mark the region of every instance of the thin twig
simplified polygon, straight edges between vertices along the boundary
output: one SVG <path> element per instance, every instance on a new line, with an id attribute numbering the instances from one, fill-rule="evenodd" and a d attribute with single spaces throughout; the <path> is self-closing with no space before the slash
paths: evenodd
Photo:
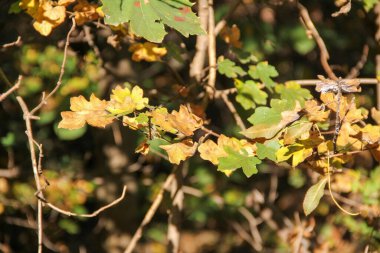
<path id="1" fill-rule="evenodd" d="M 1 47 L 3 48 L 7 48 L 15 46 L 17 46 L 21 45 L 21 36 L 18 36 L 16 41 L 2 45 Z"/>
<path id="2" fill-rule="evenodd" d="M 28 139 L 33 171 L 35 182 L 37 189 L 37 219 L 38 241 L 38 253 L 42 253 L 42 246 L 43 234 L 42 225 L 43 227 L 42 220 L 42 203 L 41 199 L 45 199 L 44 198 L 40 181 L 38 169 L 38 165 L 36 156 L 35 147 L 32 128 L 31 123 L 31 116 L 34 116 L 30 112 L 22 97 L 18 96 L 16 98 L 22 110 L 24 115 L 24 119 L 26 126 L 26 132 Z"/>
<path id="3" fill-rule="evenodd" d="M 155 214 L 163 199 L 163 197 L 165 190 L 169 187 L 173 180 L 175 176 L 175 169 L 166 179 L 161 188 L 159 192 L 155 198 L 152 204 L 146 213 L 143 220 L 136 231 L 124 252 L 125 253 L 132 253 L 137 244 L 138 240 L 142 237 L 143 232 L 147 224 L 149 224 Z"/>
<path id="4" fill-rule="evenodd" d="M 208 32 L 208 50 L 209 62 L 209 66 L 216 66 L 216 42 L 214 28 L 215 30 L 215 20 L 214 13 L 213 0 L 208 0 Z M 209 71 L 208 82 L 207 86 L 206 87 L 206 91 L 208 95 L 210 98 L 214 96 L 215 85 L 216 79 L 216 75 L 217 71 L 216 67 L 210 67 Z"/>
<path id="5" fill-rule="evenodd" d="M 64 48 L 63 60 L 62 61 L 60 72 L 57 83 L 56 84 L 53 90 L 47 95 L 42 97 L 41 101 L 35 108 L 31 110 L 30 114 L 33 115 L 42 107 L 46 104 L 49 98 L 55 94 L 60 87 L 62 83 L 62 79 L 65 71 L 65 67 L 67 58 L 68 49 L 70 42 L 70 37 L 76 26 L 75 19 L 76 18 L 72 18 L 72 25 L 68 33 L 67 32 L 66 40 Z"/>
<path id="6" fill-rule="evenodd" d="M 123 189 L 121 196 L 110 203 L 104 206 L 89 214 L 81 214 L 75 213 L 68 211 L 62 209 L 54 205 L 49 202 L 45 202 L 47 206 L 60 213 L 68 216 L 85 217 L 89 218 L 90 217 L 94 217 L 98 215 L 102 212 L 117 204 L 123 200 L 125 196 L 127 190 L 127 186 L 124 186 Z"/>
<path id="7" fill-rule="evenodd" d="M 0 95 L 0 102 L 1 102 L 12 93 L 19 88 L 23 77 L 20 74 L 17 81 L 10 89 L 9 89 L 5 92 Z"/>
<path id="8" fill-rule="evenodd" d="M 256 219 L 248 209 L 244 207 L 240 207 L 239 210 L 239 211 L 247 220 L 250 226 L 251 235 L 253 240 L 253 245 L 255 250 L 260 251 L 263 249 L 262 243 L 263 243 L 260 233 L 257 227 L 258 223 Z"/>
<path id="9" fill-rule="evenodd" d="M 320 59 L 322 66 L 330 79 L 334 80 L 338 80 L 337 76 L 336 76 L 328 62 L 329 58 L 329 54 L 325 44 L 323 40 L 319 34 L 310 17 L 308 11 L 301 3 L 297 2 L 297 6 L 299 10 L 301 20 L 307 30 L 308 34 L 311 34 L 316 42 L 320 50 Z"/>
<path id="10" fill-rule="evenodd" d="M 301 85 L 302 86 L 315 86 L 317 82 L 321 82 L 320 81 L 319 79 L 303 79 L 299 80 L 291 80 L 286 82 L 295 82 Z M 357 78 L 359 81 L 361 85 L 376 85 L 378 82 L 376 78 Z"/>
<path id="11" fill-rule="evenodd" d="M 242 130 L 246 130 L 246 128 L 241 118 L 237 112 L 236 108 L 235 107 L 231 101 L 229 100 L 227 95 L 226 94 L 222 94 L 221 97 L 225 104 L 232 114 L 237 124 Z"/>
<path id="12" fill-rule="evenodd" d="M 357 77 L 360 73 L 360 71 L 364 66 L 367 60 L 369 51 L 369 47 L 366 43 L 366 45 L 364 45 L 363 50 L 361 57 L 355 66 L 354 66 L 346 77 L 347 79 L 351 79 Z"/>
<path id="13" fill-rule="evenodd" d="M 231 17 L 235 11 L 239 6 L 241 4 L 242 0 L 236 0 L 229 9 L 228 13 L 216 24 L 214 32 L 214 33 L 216 37 L 225 26 L 227 24 L 227 20 L 231 18 Z"/>

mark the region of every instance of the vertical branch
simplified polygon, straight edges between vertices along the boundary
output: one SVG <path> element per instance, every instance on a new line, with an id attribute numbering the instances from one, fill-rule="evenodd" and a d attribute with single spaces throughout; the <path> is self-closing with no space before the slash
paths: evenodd
<path id="1" fill-rule="evenodd" d="M 213 0 L 208 0 L 208 48 L 209 64 L 210 70 L 209 68 L 209 73 L 208 84 L 206 88 L 206 91 L 209 97 L 213 97 L 214 92 L 215 88 L 216 76 L 217 69 L 216 62 L 216 51 L 215 30 L 215 21 L 213 5 Z"/>
<path id="2" fill-rule="evenodd" d="M 202 77 L 203 70 L 205 62 L 207 49 L 208 45 L 208 36 L 206 35 L 199 35 L 197 36 L 196 45 L 196 52 L 192 61 L 190 65 L 190 71 L 189 75 L 194 78 L 199 82 L 201 81 Z M 208 21 L 208 0 L 199 0 L 198 3 L 198 15 L 200 19 L 200 23 L 202 28 L 206 31 L 207 31 Z"/>
<path id="3" fill-rule="evenodd" d="M 380 82 L 379 78 L 380 74 L 380 54 L 376 56 L 376 74 L 378 82 L 377 81 L 376 88 L 376 94 L 377 106 L 377 110 L 380 110 Z"/>
<path id="4" fill-rule="evenodd" d="M 168 226 L 168 232 L 169 252 L 174 253 L 180 253 L 180 236 L 181 216 L 183 208 L 184 194 L 182 187 L 183 187 L 183 169 L 184 165 L 180 165 L 177 170 L 175 174 L 174 180 L 172 182 L 170 192 L 171 199 L 172 203 L 171 207 L 169 211 Z"/>

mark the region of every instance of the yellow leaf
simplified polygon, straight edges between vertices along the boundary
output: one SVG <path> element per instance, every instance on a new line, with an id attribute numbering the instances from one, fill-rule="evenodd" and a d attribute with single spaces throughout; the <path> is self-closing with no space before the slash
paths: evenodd
<path id="1" fill-rule="evenodd" d="M 214 165 L 218 165 L 219 163 L 218 159 L 227 155 L 223 148 L 218 145 L 213 141 L 211 140 L 207 140 L 198 147 L 198 150 L 202 159 L 207 160 L 214 164 Z"/>
<path id="2" fill-rule="evenodd" d="M 371 115 L 372 117 L 379 126 L 380 124 L 380 111 L 376 110 L 376 108 L 372 108 L 371 111 Z"/>
<path id="3" fill-rule="evenodd" d="M 280 148 L 277 152 L 276 155 L 277 159 L 279 162 L 284 161 L 286 161 L 292 157 L 292 166 L 295 167 L 305 160 L 307 158 L 312 155 L 313 149 L 311 148 L 307 148 L 302 144 L 298 143 L 294 143 L 294 144 L 284 147 Z"/>
<path id="4" fill-rule="evenodd" d="M 150 42 L 147 42 L 143 43 L 138 43 L 134 44 L 129 47 L 129 51 L 133 53 L 132 56 L 132 60 L 138 62 L 142 60 L 148 61 L 149 62 L 160 61 L 162 56 L 166 55 L 167 51 L 165 47 L 159 47 L 155 44 Z"/>
<path id="5" fill-rule="evenodd" d="M 240 41 L 240 29 L 234 24 L 231 28 L 226 26 L 227 27 L 224 27 L 220 33 L 220 35 L 225 42 L 236 48 L 240 48 L 242 47 L 242 43 Z"/>
<path id="6" fill-rule="evenodd" d="M 143 97 L 143 90 L 137 86 L 133 87 L 132 92 L 127 88 L 123 88 L 119 86 L 112 90 L 111 100 L 108 105 L 107 110 L 113 114 L 118 115 L 125 115 L 133 112 L 136 110 L 140 110 L 144 108 L 148 105 L 149 99 Z"/>
<path id="7" fill-rule="evenodd" d="M 370 124 L 368 124 L 363 128 L 361 129 L 362 135 L 362 140 L 369 144 L 374 144 L 380 142 L 380 126 L 374 126 Z"/>
<path id="8" fill-rule="evenodd" d="M 173 111 L 169 116 L 169 121 L 171 125 L 175 128 L 181 133 L 186 136 L 190 136 L 194 134 L 192 133 L 203 125 L 203 123 L 202 119 L 197 116 L 189 111 L 186 106 L 182 105 L 181 104 L 179 111 Z"/>
<path id="9" fill-rule="evenodd" d="M 318 101 L 313 100 L 309 100 L 305 102 L 305 109 L 307 113 L 307 116 L 310 121 L 317 122 L 323 122 L 329 117 L 330 111 L 331 110 L 324 111 L 324 110 L 321 105 L 320 107 L 317 102 Z"/>
<path id="10" fill-rule="evenodd" d="M 148 154 L 148 153 L 150 149 L 149 144 L 145 141 L 139 145 L 136 149 L 135 151 L 136 153 L 140 153 L 144 155 Z"/>
<path id="11" fill-rule="evenodd" d="M 60 128 L 70 129 L 71 130 L 80 128 L 84 126 L 86 122 L 90 125 L 97 127 L 104 127 L 111 123 L 115 119 L 109 115 L 106 110 L 107 105 L 107 101 L 98 99 L 93 93 L 88 101 L 82 96 L 77 97 L 73 97 L 70 99 L 71 107 L 70 106 L 71 111 L 61 112 L 62 119 L 58 126 Z"/>
<path id="12" fill-rule="evenodd" d="M 339 113 L 340 118 L 345 122 L 354 123 L 359 121 L 365 118 L 363 114 L 362 110 L 356 108 L 356 106 L 353 99 L 349 103 L 347 97 L 343 96 L 342 96 L 340 100 Z M 323 93 L 325 94 L 321 94 L 321 99 L 327 107 L 331 109 L 332 111 L 336 112 L 337 108 L 337 98 L 335 94 L 331 93 Z"/>
<path id="13" fill-rule="evenodd" d="M 167 145 L 160 145 L 159 147 L 165 150 L 168 154 L 169 160 L 171 163 L 179 165 L 181 161 L 183 161 L 190 157 L 195 153 L 196 149 L 196 145 L 190 140 L 186 140 L 181 142 L 173 144 Z"/>
<path id="14" fill-rule="evenodd" d="M 90 3 L 86 0 L 79 0 L 77 4 L 73 7 L 74 14 L 75 16 L 75 20 L 78 25 L 82 25 L 87 22 L 89 21 L 96 20 L 104 16 L 103 12 L 101 10 L 97 4 Z"/>
<path id="15" fill-rule="evenodd" d="M 172 133 L 176 133 L 178 131 L 177 130 L 171 123 L 169 119 L 169 114 L 166 108 L 160 107 L 161 108 L 157 108 L 151 112 L 152 121 L 152 125 L 153 124 L 159 127 L 164 131 Z"/>
<path id="16" fill-rule="evenodd" d="M 20 0 L 19 6 L 20 8 L 25 10 L 29 15 L 34 16 L 37 12 L 39 8 L 39 0 L 22 0 L 21 2 Z"/>

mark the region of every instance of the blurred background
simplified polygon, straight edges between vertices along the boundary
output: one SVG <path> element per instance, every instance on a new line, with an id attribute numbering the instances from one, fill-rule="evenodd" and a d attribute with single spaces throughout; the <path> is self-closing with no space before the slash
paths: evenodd
<path id="1" fill-rule="evenodd" d="M 103 252 L 114 253 L 123 252 L 167 176 L 172 171 L 172 165 L 155 153 L 163 152 L 156 147 L 146 157 L 133 152 L 145 135 L 128 129 L 118 122 L 105 129 L 86 127 L 72 131 L 57 128 L 61 111 L 69 110 L 69 97 L 82 95 L 88 98 L 92 92 L 101 98 L 108 98 L 111 90 L 115 85 L 127 82 L 140 85 L 153 105 L 161 104 L 176 110 L 180 104 L 188 102 L 198 104 L 197 89 L 191 90 L 189 94 L 178 94 L 180 87 L 195 83 L 189 76 L 189 66 L 195 51 L 196 36 L 186 38 L 171 29 L 162 44 L 169 50 L 162 63 L 133 62 L 128 49 L 134 38 L 96 22 L 91 22 L 77 27 L 71 36 L 67 62 L 62 86 L 40 113 L 41 120 L 33 121 L 34 136 L 44 146 L 43 173 L 50 184 L 45 193 L 48 200 L 61 208 L 79 213 L 91 212 L 119 197 L 124 184 L 129 187 L 125 200 L 94 218 L 69 218 L 47 208 L 44 213 L 45 252 Z M 248 179 L 239 170 L 228 178 L 209 163 L 195 157 L 185 164 L 184 190 L 185 194 L 181 239 L 183 252 L 292 252 L 292 245 L 297 242 L 297 235 L 302 234 L 302 252 L 363 252 L 368 244 L 374 253 L 380 246 L 379 217 L 365 217 L 355 218 L 342 214 L 326 196 L 312 216 L 305 217 L 302 210 L 302 202 L 305 192 L 316 176 L 305 168 L 294 169 L 269 163 L 260 165 L 258 174 Z M 32 109 L 40 100 L 42 91 L 51 90 L 57 82 L 63 57 L 64 42 L 71 23 L 67 21 L 55 29 L 49 37 L 43 37 L 33 29 L 31 17 L 25 13 L 15 13 L 11 11 L 15 1 L 0 0 L 0 45 L 14 41 L 21 35 L 22 45 L 0 49 L 0 93 L 14 84 L 19 74 L 25 76 L 20 89 L 0 104 L 0 252 L 37 252 L 35 187 L 22 112 L 14 96 L 21 95 Z M 235 24 L 240 28 L 243 50 L 249 52 L 258 60 L 266 60 L 279 71 L 277 82 L 300 79 L 315 79 L 318 74 L 324 74 L 319 59 L 319 48 L 307 35 L 292 1 L 271 0 L 267 1 L 242 0 L 233 13 L 229 14 L 236 1 L 218 0 L 215 4 L 215 16 L 217 21 L 228 15 L 228 26 Z M 375 1 L 352 1 L 352 10 L 347 14 L 335 18 L 330 15 L 339 9 L 340 0 L 302 1 L 330 52 L 330 62 L 337 73 L 344 78 L 363 56 L 363 51 L 368 46 L 365 63 L 359 77 L 376 77 L 376 55 L 380 54 L 379 47 L 380 5 Z M 357 199 L 377 207 L 380 202 L 380 166 L 364 153 L 360 164 L 355 164 L 333 184 L 348 199 Z M 167 214 L 170 201 L 166 195 L 154 219 L 147 227 L 135 252 L 166 252 Z M 216 100 L 210 102 L 204 117 L 210 120 L 210 129 L 231 136 L 238 136 L 237 126 L 223 103 Z M 367 85 L 356 101 L 365 108 L 376 106 L 376 86 Z M 228 45 L 218 36 L 217 41 L 217 55 L 229 55 Z M 218 75 L 217 88 L 222 89 L 233 87 L 233 81 Z M 251 115 L 237 106 L 244 119 Z M 177 74 L 185 83 L 180 84 Z"/>

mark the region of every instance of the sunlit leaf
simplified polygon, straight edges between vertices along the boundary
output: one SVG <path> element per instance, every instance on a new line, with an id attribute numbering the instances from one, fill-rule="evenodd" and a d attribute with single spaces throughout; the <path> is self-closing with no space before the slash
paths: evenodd
<path id="1" fill-rule="evenodd" d="M 168 145 L 160 145 L 159 147 L 165 150 L 168 154 L 169 160 L 171 163 L 179 165 L 181 161 L 183 161 L 190 157 L 195 153 L 196 149 L 196 143 L 195 145 L 192 141 L 186 140 L 181 142 Z"/>
<path id="2" fill-rule="evenodd" d="M 189 111 L 186 106 L 182 105 L 181 104 L 179 111 L 173 111 L 169 116 L 169 121 L 171 125 L 181 133 L 186 136 L 190 136 L 193 135 L 194 131 L 200 128 L 203 124 L 203 123 L 202 119 L 197 116 Z"/>
<path id="3" fill-rule="evenodd" d="M 281 146 L 278 140 L 274 139 L 275 140 L 269 140 L 263 143 L 264 144 L 258 143 L 256 143 L 257 151 L 256 150 L 257 156 L 258 158 L 262 160 L 266 158 L 267 158 L 275 162 L 277 161 L 276 157 L 276 153 L 279 149 Z"/>
<path id="4" fill-rule="evenodd" d="M 82 96 L 77 97 L 73 97 L 70 99 L 71 107 L 70 106 L 71 111 L 61 112 L 62 119 L 59 123 L 58 128 L 73 129 L 77 129 L 83 127 L 87 123 L 90 125 L 97 127 L 104 127 L 113 122 L 114 118 L 107 113 L 106 108 L 108 104 L 108 101 L 98 99 L 93 93 L 88 101 Z"/>
<path id="5" fill-rule="evenodd" d="M 256 65 L 251 65 L 249 69 L 248 73 L 253 79 L 257 79 L 261 81 L 265 86 L 270 88 L 274 87 L 276 83 L 272 80 L 272 77 L 277 77 L 278 73 L 276 69 L 272 66 L 267 63 L 269 62 L 261 62 Z"/>
<path id="6" fill-rule="evenodd" d="M 294 82 L 286 82 L 284 86 L 280 84 L 275 86 L 275 91 L 280 94 L 281 98 L 290 101 L 298 101 L 303 108 L 305 101 L 305 100 L 313 98 L 309 90 L 301 87 L 298 83 Z"/>
<path id="7" fill-rule="evenodd" d="M 224 172 L 227 176 L 231 174 L 232 172 L 241 167 L 243 171 L 246 176 L 249 177 L 258 172 L 257 168 L 256 166 L 261 163 L 261 160 L 256 157 L 248 155 L 248 152 L 243 149 L 242 152 L 237 151 L 229 147 L 226 147 L 225 150 L 227 154 L 227 156 L 225 157 L 221 157 L 219 160 L 218 170 Z"/>
<path id="8" fill-rule="evenodd" d="M 148 98 L 143 97 L 143 91 L 140 87 L 136 86 L 131 90 L 126 87 L 124 89 L 120 86 L 116 86 L 112 91 L 111 98 L 106 110 L 115 115 L 125 115 L 133 112 L 136 110 L 142 110 L 147 106 L 149 101 Z"/>

